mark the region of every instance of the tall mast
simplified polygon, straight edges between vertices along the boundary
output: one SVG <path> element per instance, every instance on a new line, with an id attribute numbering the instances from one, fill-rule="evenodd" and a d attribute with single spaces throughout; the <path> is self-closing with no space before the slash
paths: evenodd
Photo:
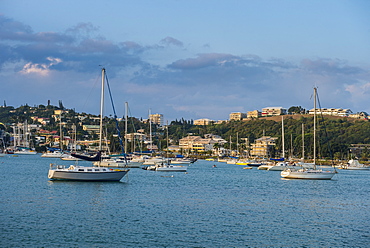
<path id="1" fill-rule="evenodd" d="M 304 163 L 305 154 L 305 150 L 304 139 L 304 125 L 302 122 L 302 158 Z"/>
<path id="2" fill-rule="evenodd" d="M 150 140 L 150 150 L 152 155 L 153 155 L 152 148 L 153 150 L 152 141 L 152 132 L 151 117 L 151 109 L 149 109 L 149 127 L 150 135 L 149 133 L 150 137 L 149 136 Z"/>
<path id="3" fill-rule="evenodd" d="M 105 68 L 102 68 L 102 72 L 101 89 L 101 96 L 100 113 L 100 122 L 99 139 L 99 151 L 102 151 L 102 142 L 103 124 L 103 116 L 104 98 L 104 88 L 105 72 Z"/>
<path id="4" fill-rule="evenodd" d="M 59 121 L 61 122 L 59 123 L 60 129 L 60 135 L 58 136 L 60 136 L 59 140 L 60 139 L 59 141 L 60 145 L 59 143 L 61 151 L 63 151 L 63 138 L 62 127 L 62 123 L 61 114 L 62 110 L 60 110 Z"/>
<path id="5" fill-rule="evenodd" d="M 284 119 L 282 115 L 282 157 L 285 158 L 285 141 L 284 126 Z"/>
<path id="6" fill-rule="evenodd" d="M 317 88 L 314 88 L 314 149 L 313 153 L 314 159 L 314 169 L 316 169 L 316 100 Z"/>
<path id="7" fill-rule="evenodd" d="M 237 141 L 236 140 L 237 144 L 237 157 L 239 157 L 239 149 L 238 136 L 238 131 L 236 135 Z"/>
<path id="8" fill-rule="evenodd" d="M 128 130 L 126 129 L 128 129 L 127 124 L 128 126 L 128 102 L 125 102 L 125 136 L 124 151 L 126 155 L 127 153 L 127 134 Z"/>
<path id="9" fill-rule="evenodd" d="M 167 141 L 167 149 L 166 153 L 167 163 L 169 162 L 168 158 L 170 157 L 168 156 L 169 150 L 169 141 L 168 126 L 168 119 L 166 123 L 167 124 L 166 127 L 167 139 L 166 137 Z"/>

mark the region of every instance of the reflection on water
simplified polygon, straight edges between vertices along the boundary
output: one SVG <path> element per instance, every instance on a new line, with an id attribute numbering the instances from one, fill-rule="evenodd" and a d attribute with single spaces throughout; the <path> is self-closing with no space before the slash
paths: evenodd
<path id="1" fill-rule="evenodd" d="M 129 179 L 119 183 L 47 181 L 47 173 L 51 159 L 41 158 L 25 158 L 21 156 L 3 158 L 0 167 L 1 188 L 0 211 L 0 246 L 5 247 L 35 246 L 92 247 L 243 247 L 366 247 L 370 239 L 369 188 L 369 172 L 340 171 L 331 181 L 291 180 L 281 180 L 279 172 L 253 170 L 244 170 L 239 166 L 217 163 L 217 169 L 211 167 L 215 162 L 198 161 L 188 169 L 188 173 L 174 173 L 166 174 L 138 169 L 129 170 Z"/>

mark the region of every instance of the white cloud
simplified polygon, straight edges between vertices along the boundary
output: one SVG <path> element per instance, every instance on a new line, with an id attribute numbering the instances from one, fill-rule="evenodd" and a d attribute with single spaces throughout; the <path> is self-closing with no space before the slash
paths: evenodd
<path id="1" fill-rule="evenodd" d="M 47 57 L 46 59 L 50 62 L 48 63 L 42 63 L 44 64 L 34 63 L 30 62 L 23 66 L 23 68 L 20 72 L 20 73 L 25 74 L 37 74 L 41 76 L 47 76 L 50 72 L 50 67 L 57 64 L 61 63 L 63 61 L 59 58 Z"/>

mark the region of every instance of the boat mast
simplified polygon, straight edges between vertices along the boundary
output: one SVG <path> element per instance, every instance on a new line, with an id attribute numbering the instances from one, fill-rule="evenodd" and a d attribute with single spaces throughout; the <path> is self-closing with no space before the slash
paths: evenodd
<path id="1" fill-rule="evenodd" d="M 238 136 L 238 131 L 236 135 L 237 143 L 237 156 L 239 160 L 239 149 Z"/>
<path id="2" fill-rule="evenodd" d="M 61 119 L 62 121 L 61 117 L 62 119 L 61 114 L 62 110 L 60 110 L 59 121 L 60 121 L 59 126 L 60 128 L 59 143 L 61 151 L 63 151 L 63 142 L 62 144 L 63 140 L 62 126 L 62 122 Z"/>
<path id="3" fill-rule="evenodd" d="M 149 109 L 149 127 L 150 131 L 149 129 L 150 135 L 150 147 L 151 155 L 153 155 L 153 151 L 152 148 L 153 150 L 152 141 L 152 127 L 151 122 L 152 124 L 151 119 L 151 109 Z"/>
<path id="4" fill-rule="evenodd" d="M 125 136 L 124 151 L 126 155 L 127 153 L 127 139 L 128 125 L 127 127 L 128 123 L 128 102 L 125 102 Z"/>
<path id="5" fill-rule="evenodd" d="M 305 154 L 305 150 L 304 139 L 304 125 L 302 122 L 302 158 L 304 163 Z"/>
<path id="6" fill-rule="evenodd" d="M 169 152 L 169 141 L 168 126 L 168 119 L 166 123 L 167 124 L 166 127 L 166 134 L 167 138 L 166 136 L 167 144 L 167 149 L 166 154 L 167 162 L 169 165 L 169 154 L 168 156 Z"/>
<path id="7" fill-rule="evenodd" d="M 314 158 L 313 162 L 314 160 L 314 169 L 316 169 L 316 99 L 317 89 L 315 86 L 314 91 L 314 149 L 313 154 Z"/>
<path id="8" fill-rule="evenodd" d="M 285 141 L 284 126 L 284 119 L 282 115 L 282 157 L 285 158 Z"/>
<path id="9" fill-rule="evenodd" d="M 103 115 L 104 97 L 104 88 L 105 72 L 105 68 L 102 68 L 102 72 L 101 89 L 101 95 L 100 112 L 100 122 L 99 139 L 99 151 L 102 151 L 102 142 L 103 124 Z"/>

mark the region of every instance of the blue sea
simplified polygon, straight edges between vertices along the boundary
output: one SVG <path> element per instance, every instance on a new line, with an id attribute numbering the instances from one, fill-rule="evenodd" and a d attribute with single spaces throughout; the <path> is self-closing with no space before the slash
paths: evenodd
<path id="1" fill-rule="evenodd" d="M 70 164 L 71 162 L 31 155 L 16 156 L 0 157 L 0 247 L 370 247 L 370 171 L 348 171 L 340 170 L 333 180 L 326 181 L 306 180 L 288 180 L 280 178 L 280 172 L 262 171 L 255 169 L 247 170 L 240 166 L 201 160 L 190 166 L 187 173 L 171 173 L 148 171 L 133 168 L 121 182 L 71 182 L 49 181 L 47 176 L 50 163 Z M 89 165 L 88 161 L 79 163 Z M 214 163 L 218 168 L 211 168 Z"/>

